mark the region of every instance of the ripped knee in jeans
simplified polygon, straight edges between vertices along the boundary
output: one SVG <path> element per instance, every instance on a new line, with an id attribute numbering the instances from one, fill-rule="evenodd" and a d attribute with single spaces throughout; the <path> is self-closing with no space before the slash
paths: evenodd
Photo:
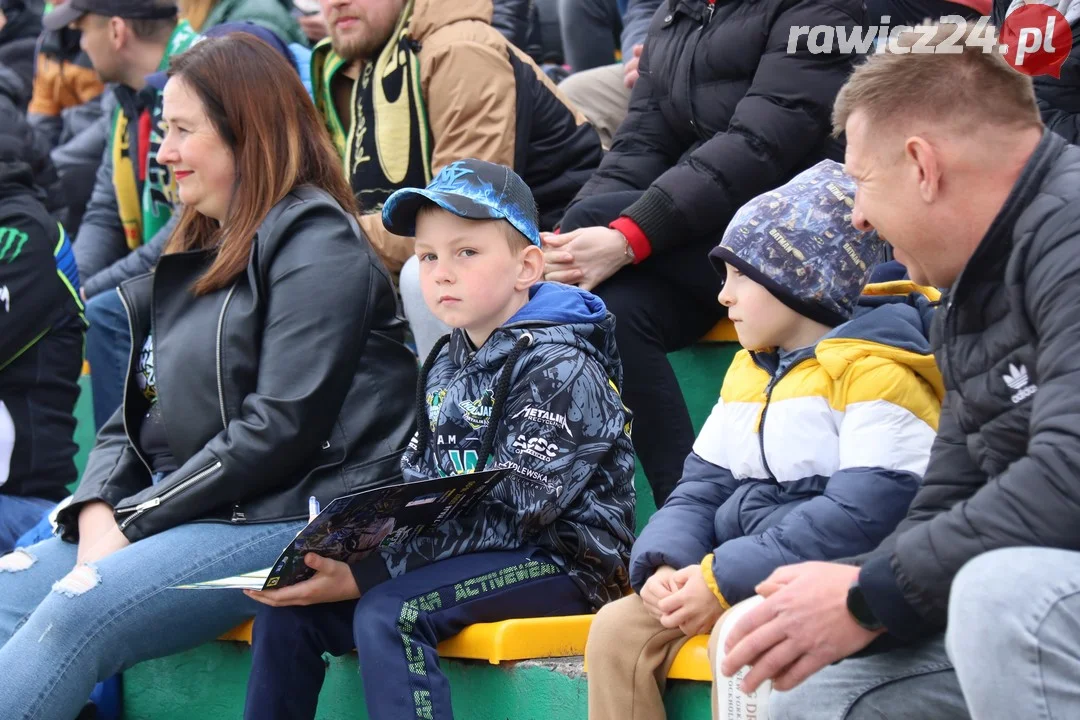
<path id="1" fill-rule="evenodd" d="M 8 572 L 12 573 L 26 570 L 33 566 L 37 561 L 33 555 L 23 548 L 19 548 L 10 553 L 0 557 L 0 572 Z"/>
<path id="2" fill-rule="evenodd" d="M 84 564 L 76 567 L 63 578 L 55 583 L 52 588 L 53 592 L 69 597 L 76 597 L 87 592 L 100 584 L 100 576 L 96 568 L 91 565 Z"/>

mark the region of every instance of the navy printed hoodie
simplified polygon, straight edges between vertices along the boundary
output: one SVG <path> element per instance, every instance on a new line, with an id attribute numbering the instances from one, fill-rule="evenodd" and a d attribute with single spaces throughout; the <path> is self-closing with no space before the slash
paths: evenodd
<path id="1" fill-rule="evenodd" d="M 476 350 L 463 330 L 456 330 L 436 346 L 421 372 L 418 399 L 418 430 L 401 462 L 405 479 L 411 480 L 505 467 L 512 471 L 471 514 L 443 526 L 436 536 L 418 538 L 398 551 L 371 555 L 352 567 L 361 592 L 384 580 L 432 562 L 468 553 L 512 550 L 531 544 L 546 550 L 597 608 L 627 593 L 629 554 L 634 537 L 634 455 L 630 437 L 631 415 L 620 399 L 622 372 L 614 337 L 615 320 L 598 297 L 573 287 L 543 282 L 530 289 L 530 302 Z"/>

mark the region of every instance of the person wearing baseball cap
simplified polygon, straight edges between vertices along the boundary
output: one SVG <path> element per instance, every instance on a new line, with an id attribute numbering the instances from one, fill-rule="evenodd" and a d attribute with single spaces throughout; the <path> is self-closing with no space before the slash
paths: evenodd
<path id="1" fill-rule="evenodd" d="M 75 240 L 75 255 L 87 299 L 87 315 L 92 328 L 87 335 L 87 358 L 95 369 L 92 377 L 95 422 L 99 429 L 121 403 L 122 376 L 127 356 L 126 323 L 116 293 L 102 291 L 116 286 L 91 290 L 97 276 L 167 229 L 177 200 L 176 183 L 169 168 L 156 160 L 156 148 L 163 134 L 158 90 L 146 86 L 146 76 L 168 67 L 169 59 L 190 47 L 198 36 L 187 22 L 178 18 L 174 0 L 69 0 L 44 16 L 46 28 L 71 27 L 81 32 L 81 45 L 100 79 L 111 85 L 112 96 L 103 99 L 107 108 L 112 101 L 106 144 L 86 209 Z"/>
<path id="2" fill-rule="evenodd" d="M 175 2 L 156 2 L 152 0 L 69 0 L 63 4 L 56 6 L 52 11 L 44 16 L 43 23 L 47 30 L 59 30 L 75 23 L 88 13 L 106 17 L 118 17 L 127 20 L 176 20 L 178 12 Z"/>
<path id="3" fill-rule="evenodd" d="M 596 296 L 573 286 L 544 282 L 537 207 L 527 183 L 508 167 L 470 158 L 450 163 L 424 188 L 399 188 L 382 207 L 382 220 L 389 233 L 414 238 L 422 291 L 431 311 L 454 330 L 437 342 L 421 369 L 416 398 L 416 434 L 400 460 L 404 481 L 504 468 L 508 476 L 463 517 L 434 529 L 429 535 L 384 548 L 350 564 L 317 560 L 338 582 L 311 582 L 249 596 L 264 603 L 256 619 L 245 718 L 263 720 L 314 717 L 323 675 L 323 651 L 341 655 L 356 647 L 370 720 L 453 716 L 450 691 L 435 648 L 464 625 L 538 616 L 587 613 L 626 593 L 628 554 L 634 527 L 633 450 L 630 438 L 631 414 L 620 401 L 621 363 L 614 339 L 614 318 Z M 421 622 L 401 624 L 414 597 L 437 598 L 423 607 Z M 453 588 L 482 577 L 509 578 L 474 592 L 454 592 Z M 302 614 L 287 605 L 311 604 Z"/>

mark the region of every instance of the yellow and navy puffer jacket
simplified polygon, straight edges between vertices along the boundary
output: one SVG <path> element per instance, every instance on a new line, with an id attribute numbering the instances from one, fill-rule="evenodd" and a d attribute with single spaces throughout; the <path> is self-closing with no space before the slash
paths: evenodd
<path id="1" fill-rule="evenodd" d="M 633 547 L 630 582 L 637 592 L 658 566 L 667 565 L 680 568 L 700 562 L 706 580 L 725 608 L 753 595 L 755 586 L 779 566 L 805 561 L 839 559 L 874 549 L 895 527 L 905 514 L 925 472 L 945 390 L 927 339 L 931 316 L 939 296 L 937 292 L 904 281 L 867 286 L 852 319 L 829 333 L 813 347 L 785 354 L 740 351 L 726 375 L 718 400 L 685 462 L 683 476 L 667 502 L 652 518 Z"/>

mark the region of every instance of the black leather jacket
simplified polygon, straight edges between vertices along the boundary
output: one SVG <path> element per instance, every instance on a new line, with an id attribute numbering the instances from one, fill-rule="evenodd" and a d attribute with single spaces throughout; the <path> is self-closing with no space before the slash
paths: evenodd
<path id="1" fill-rule="evenodd" d="M 61 537 L 76 542 L 78 508 L 98 499 L 114 507 L 119 527 L 132 542 L 190 521 L 253 523 L 306 518 L 309 495 L 323 501 L 400 478 L 399 459 L 413 431 L 416 361 L 403 343 L 404 327 L 389 276 L 351 218 L 323 191 L 300 187 L 273 207 L 256 234 L 248 270 L 227 288 L 195 298 L 188 290 L 213 259 L 207 250 L 163 255 L 154 273 L 129 280 L 119 287 L 132 326 L 132 363 L 153 327 L 157 395 L 169 447 L 180 468 L 151 486 L 149 466 L 138 444 L 140 423 L 149 406 L 129 372 L 123 405 L 101 430 L 73 502 L 58 515 Z"/>

